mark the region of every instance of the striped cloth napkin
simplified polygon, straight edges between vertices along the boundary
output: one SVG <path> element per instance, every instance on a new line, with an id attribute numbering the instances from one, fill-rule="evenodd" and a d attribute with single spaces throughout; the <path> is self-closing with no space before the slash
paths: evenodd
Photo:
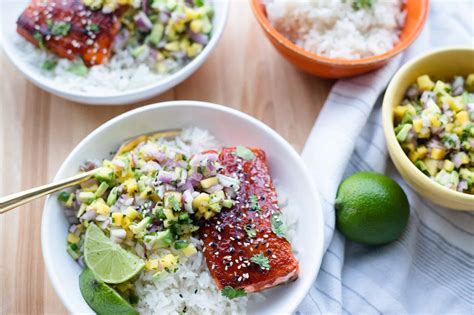
<path id="1" fill-rule="evenodd" d="M 474 314 L 474 213 L 458 212 L 439 207 L 422 198 L 405 183 L 393 166 L 387 155 L 381 123 L 380 111 L 381 95 L 394 73 L 405 61 L 422 52 L 436 47 L 452 45 L 474 47 L 474 0 L 442 0 L 431 2 L 429 18 L 420 37 L 403 55 L 396 58 L 379 71 L 351 79 L 338 81 L 333 87 L 304 148 L 303 155 L 320 191 L 320 196 L 325 215 L 326 252 L 317 278 L 309 293 L 295 313 L 299 314 Z M 400 239 L 388 245 L 376 247 L 362 246 L 346 240 L 335 228 L 335 217 L 334 202 L 337 188 L 342 179 L 357 171 L 372 171 L 384 173 L 396 180 L 407 194 L 411 207 L 408 227 Z"/>

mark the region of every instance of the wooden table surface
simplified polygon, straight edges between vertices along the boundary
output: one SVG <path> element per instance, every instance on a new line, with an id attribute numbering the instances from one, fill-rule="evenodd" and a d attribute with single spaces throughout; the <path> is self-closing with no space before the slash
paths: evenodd
<path id="1" fill-rule="evenodd" d="M 87 106 L 70 102 L 44 92 L 32 84 L 0 53 L 1 72 L 0 105 L 0 195 L 4 195 L 46 183 L 52 178 L 66 156 L 83 137 L 104 122 L 119 114 L 145 104 L 169 100 L 202 100 L 226 105 L 250 114 L 263 121 L 278 132 L 300 152 L 331 86 L 331 81 L 311 77 L 296 70 L 279 56 L 264 36 L 252 14 L 247 0 L 232 0 L 228 24 L 217 48 L 201 68 L 185 82 L 162 95 L 138 104 L 123 106 Z M 43 262 L 40 240 L 40 226 L 44 198 L 0 216 L 0 275 L 1 287 L 0 313 L 5 314 L 54 314 L 67 312 L 50 284 Z"/>

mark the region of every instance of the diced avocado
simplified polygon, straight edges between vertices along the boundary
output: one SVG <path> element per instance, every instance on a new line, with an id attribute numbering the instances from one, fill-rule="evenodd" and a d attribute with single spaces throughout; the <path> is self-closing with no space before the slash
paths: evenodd
<path id="1" fill-rule="evenodd" d="M 161 231 L 157 233 L 157 235 L 154 246 L 155 246 L 158 248 L 165 248 L 170 246 L 173 242 L 173 236 L 170 230 L 168 228 L 167 230 Z"/>
<path id="2" fill-rule="evenodd" d="M 95 178 L 100 182 L 107 182 L 109 183 L 114 180 L 114 171 L 111 169 L 107 167 L 101 167 L 97 172 L 95 175 Z"/>
<path id="3" fill-rule="evenodd" d="M 156 46 L 162 40 L 164 31 L 164 26 L 161 24 L 158 23 L 154 25 L 151 32 L 149 36 L 149 41 Z"/>
<path id="4" fill-rule="evenodd" d="M 470 170 L 466 168 L 462 168 L 461 170 L 460 168 L 460 174 L 461 178 L 462 178 L 467 181 L 470 185 L 474 183 L 474 171 L 470 171 Z"/>
<path id="5" fill-rule="evenodd" d="M 191 233 L 196 231 L 200 228 L 199 227 L 191 224 L 176 224 L 172 226 L 174 230 L 177 235 L 181 235 Z"/>
<path id="6" fill-rule="evenodd" d="M 170 191 L 172 192 L 166 192 L 164 195 L 164 204 L 165 208 L 170 209 L 174 211 L 180 211 L 182 206 L 182 193 L 178 192 Z"/>
<path id="7" fill-rule="evenodd" d="M 139 46 L 135 48 L 131 51 L 131 55 L 136 58 L 142 54 L 147 50 L 147 46 L 146 45 L 143 45 Z"/>
<path id="8" fill-rule="evenodd" d="M 410 131 L 412 127 L 413 126 L 409 124 L 405 124 L 397 134 L 396 137 L 399 142 L 403 142 L 407 139 L 409 131 Z"/>
<path id="9" fill-rule="evenodd" d="M 107 200 L 107 204 L 110 206 L 114 205 L 116 202 L 118 198 L 118 187 L 113 187 L 108 196 Z"/>
<path id="10" fill-rule="evenodd" d="M 222 202 L 222 206 L 226 208 L 231 208 L 234 204 L 233 200 L 229 199 L 227 199 Z"/>
<path id="11" fill-rule="evenodd" d="M 139 234 L 145 231 L 147 225 L 150 223 L 151 219 L 150 217 L 146 217 L 139 222 L 140 223 L 130 225 L 130 230 L 135 234 Z"/>
<path id="12" fill-rule="evenodd" d="M 173 11 L 177 6 L 177 1 L 175 0 L 167 0 L 166 3 L 166 7 L 169 11 Z"/>
<path id="13" fill-rule="evenodd" d="M 468 75 L 466 80 L 465 83 L 465 88 L 470 92 L 474 92 L 474 73 Z"/>
<path id="14" fill-rule="evenodd" d="M 75 251 L 69 246 L 67 247 L 67 251 L 71 257 L 75 260 L 77 260 L 79 258 L 79 254 Z"/>
<path id="15" fill-rule="evenodd" d="M 442 81 L 438 80 L 438 82 L 437 80 L 433 89 L 433 93 L 434 92 L 437 94 L 448 94 L 446 93 L 450 90 L 450 86 L 446 83 Z"/>
<path id="16" fill-rule="evenodd" d="M 106 182 L 102 182 L 99 186 L 95 193 L 96 197 L 100 197 L 105 193 L 109 186 Z"/>
<path id="17" fill-rule="evenodd" d="M 96 197 L 94 193 L 92 192 L 80 192 L 79 195 L 79 200 L 80 200 L 85 203 L 90 203 L 96 199 Z"/>
<path id="18" fill-rule="evenodd" d="M 189 221 L 190 217 L 189 219 L 189 214 L 187 212 L 183 212 L 185 213 L 180 214 L 178 219 L 180 220 L 178 221 Z"/>
<path id="19" fill-rule="evenodd" d="M 420 160 L 415 163 L 415 164 L 419 170 L 420 169 L 423 172 L 427 171 L 427 168 L 424 162 Z"/>

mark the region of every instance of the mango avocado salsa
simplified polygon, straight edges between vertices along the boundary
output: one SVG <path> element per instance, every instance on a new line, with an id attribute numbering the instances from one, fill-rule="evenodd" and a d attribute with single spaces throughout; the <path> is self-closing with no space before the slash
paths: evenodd
<path id="1" fill-rule="evenodd" d="M 423 75 L 417 78 L 416 82 L 407 89 L 404 99 L 401 104 L 394 109 L 394 122 L 396 138 L 409 158 L 416 166 L 420 170 L 436 182 L 450 189 L 463 193 L 474 194 L 474 74 L 470 74 L 466 77 L 456 76 L 449 80 L 435 80 L 428 75 Z"/>

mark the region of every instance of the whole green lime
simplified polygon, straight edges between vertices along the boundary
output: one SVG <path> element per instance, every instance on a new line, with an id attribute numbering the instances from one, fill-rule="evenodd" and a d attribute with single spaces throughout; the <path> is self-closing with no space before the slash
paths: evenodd
<path id="1" fill-rule="evenodd" d="M 337 193 L 335 205 L 336 211 L 336 224 L 339 231 L 349 239 L 362 244 L 375 245 L 385 244 L 398 239 L 406 227 L 409 216 L 409 204 L 406 195 L 402 189 L 395 181 L 388 177 L 377 173 L 369 172 L 360 172 L 352 175 L 344 180 L 340 185 Z"/>

